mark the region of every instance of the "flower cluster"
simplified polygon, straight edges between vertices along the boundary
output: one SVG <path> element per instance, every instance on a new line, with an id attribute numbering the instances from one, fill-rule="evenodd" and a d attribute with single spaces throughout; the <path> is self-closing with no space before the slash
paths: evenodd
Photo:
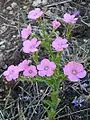
<path id="1" fill-rule="evenodd" d="M 31 77 L 31 78 L 36 76 L 37 75 L 41 76 L 41 77 L 45 76 L 49 77 L 53 75 L 55 70 L 57 67 L 55 63 L 51 60 L 44 58 L 40 63 L 39 65 L 32 65 L 30 60 L 25 60 L 18 65 L 16 66 L 12 65 L 8 67 L 8 68 L 3 74 L 8 81 L 14 80 L 18 78 L 20 72 L 22 72 L 25 77 Z M 28 27 L 23 28 L 21 32 L 21 36 L 23 40 L 24 38 L 23 45 L 23 52 L 31 54 L 31 55 L 35 53 L 39 50 L 39 46 L 42 45 L 43 40 L 38 40 L 37 38 L 33 37 L 32 36 L 32 26 L 30 24 L 26 26 Z M 82 64 L 72 61 L 65 65 L 63 69 L 65 75 L 69 77 L 67 78 L 71 81 L 75 81 L 75 82 L 86 76 L 86 72 Z M 66 38 L 63 38 L 59 36 L 58 36 L 53 40 L 52 38 L 52 44 L 50 40 L 50 46 L 52 46 L 52 52 L 54 47 L 56 53 L 59 52 L 63 51 L 64 49 L 68 47 L 68 42 Z M 42 10 L 39 8 L 35 8 L 34 10 L 30 11 L 28 15 L 28 19 L 35 20 L 39 19 L 44 14 Z M 75 14 L 70 15 L 69 13 L 65 13 L 62 19 L 63 19 L 64 22 L 68 24 L 72 24 L 76 23 L 77 19 Z M 57 20 L 55 19 L 52 23 L 52 28 L 56 30 L 62 24 Z"/>
<path id="2" fill-rule="evenodd" d="M 7 81 L 16 80 L 18 77 L 20 72 L 23 72 L 23 74 L 25 77 L 29 77 L 33 78 L 34 77 L 38 74 L 38 75 L 43 77 L 44 76 L 52 76 L 56 67 L 55 63 L 53 62 L 51 62 L 47 59 L 43 59 L 40 64 L 36 66 L 32 65 L 31 66 L 31 61 L 29 60 L 25 60 L 23 61 L 17 66 L 12 65 L 8 67 L 8 68 L 3 74 L 5 77 Z"/>
<path id="3" fill-rule="evenodd" d="M 44 14 L 44 12 L 39 8 L 35 8 L 35 9 L 30 11 L 27 16 L 28 18 L 31 22 L 34 21 L 34 23 L 38 24 L 38 32 L 34 30 L 30 23 L 21 30 L 21 36 L 23 43 L 22 51 L 26 54 L 29 54 L 31 60 L 27 60 L 27 59 L 24 60 L 16 66 L 12 65 L 7 68 L 7 69 L 3 74 L 6 80 L 8 81 L 17 80 L 19 77 L 19 75 L 25 77 L 24 80 L 27 76 L 29 80 L 39 81 L 43 81 L 44 82 L 52 88 L 51 95 L 50 93 L 49 99 L 44 100 L 45 105 L 46 103 L 47 109 L 46 107 L 47 112 L 46 116 L 48 120 L 55 120 L 57 111 L 56 113 L 57 105 L 59 104 L 60 100 L 58 97 L 58 93 L 60 85 L 60 84 L 64 79 L 65 81 L 65 76 L 72 82 L 76 82 L 80 81 L 80 79 L 86 76 L 86 70 L 85 70 L 83 65 L 80 63 L 73 61 L 68 62 L 63 68 L 63 72 L 59 70 L 61 70 L 60 65 L 60 61 L 61 53 L 66 49 L 68 49 L 69 43 L 69 41 L 67 40 L 71 39 L 71 32 L 73 27 L 73 23 L 74 25 L 78 19 L 76 16 L 79 14 L 77 12 L 73 14 L 65 13 L 62 19 L 64 21 L 63 22 L 58 19 L 59 20 L 56 19 L 51 22 L 50 29 L 47 29 L 47 28 L 49 24 L 45 24 L 42 17 Z M 81 106 L 85 101 L 83 97 L 79 97 L 79 98 L 76 97 L 72 102 L 72 104 L 76 107 Z M 59 27 L 61 26 L 61 22 L 66 26 L 65 35 L 61 37 L 59 34 Z M 45 52 L 43 51 L 44 49 L 46 54 L 47 51 L 47 55 L 41 54 L 41 52 Z"/>

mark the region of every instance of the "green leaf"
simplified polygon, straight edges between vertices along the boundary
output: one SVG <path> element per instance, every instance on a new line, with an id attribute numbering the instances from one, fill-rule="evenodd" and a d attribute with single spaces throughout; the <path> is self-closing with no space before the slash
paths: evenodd
<path id="1" fill-rule="evenodd" d="M 54 109 L 51 109 L 47 111 L 48 113 L 48 119 L 46 120 L 55 120 L 56 112 Z"/>
<path id="2" fill-rule="evenodd" d="M 43 103 L 49 106 L 50 107 L 52 107 L 52 101 L 48 100 L 43 100 Z"/>
<path id="3" fill-rule="evenodd" d="M 55 108 L 58 102 L 58 95 L 57 91 L 51 93 L 52 106 Z"/>

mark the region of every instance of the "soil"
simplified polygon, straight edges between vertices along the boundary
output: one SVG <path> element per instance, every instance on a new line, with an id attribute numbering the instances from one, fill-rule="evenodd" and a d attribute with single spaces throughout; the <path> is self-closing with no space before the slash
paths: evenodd
<path id="1" fill-rule="evenodd" d="M 81 84 L 88 83 L 84 90 L 78 83 L 71 83 L 68 81 L 63 82 L 61 86 L 60 87 L 60 98 L 62 98 L 60 103 L 57 109 L 58 114 L 57 115 L 57 119 L 55 120 L 89 120 L 90 118 L 90 103 L 89 98 L 86 102 L 87 97 L 90 95 L 90 41 L 90 0 L 72 0 L 69 2 L 64 2 L 64 0 L 11 0 L 0 0 L 0 76 L 2 76 L 2 72 L 10 65 L 12 64 L 17 65 L 23 59 L 28 57 L 27 55 L 23 54 L 22 49 L 22 40 L 20 37 L 20 32 L 22 27 L 25 26 L 25 17 L 30 9 L 31 9 L 37 6 L 37 7 L 41 7 L 47 11 L 47 14 L 52 16 L 52 19 L 55 18 L 55 14 L 62 15 L 67 11 L 71 11 L 78 10 L 80 11 L 80 17 L 78 21 L 78 23 L 72 32 L 73 37 L 72 40 L 70 49 L 71 55 L 64 60 L 71 59 L 73 59 L 81 61 L 85 65 L 88 72 L 87 76 L 82 80 Z M 43 120 L 45 114 L 45 110 L 42 101 L 43 94 L 46 92 L 45 96 L 44 97 L 48 96 L 49 92 L 50 92 L 50 88 L 43 83 L 42 84 L 26 82 L 16 82 L 18 83 L 12 82 L 8 83 L 4 81 L 0 77 L 0 97 L 1 107 L 0 108 L 5 107 L 1 110 L 5 119 L 2 119 L 2 116 L 0 112 L 0 120 L 23 120 L 25 116 L 26 120 Z M 85 100 L 84 104 L 77 107 L 75 107 L 72 103 L 72 102 L 75 97 L 79 98 L 80 96 L 84 96 Z M 26 110 L 26 111 L 23 118 L 23 114 L 20 119 L 19 114 Z M 78 51 L 82 51 L 82 54 L 80 53 Z M 71 49 L 73 45 L 74 49 Z M 77 47 L 81 45 L 81 48 Z M 10 98 L 7 96 L 10 95 Z M 58 11 L 56 10 L 59 9 Z"/>

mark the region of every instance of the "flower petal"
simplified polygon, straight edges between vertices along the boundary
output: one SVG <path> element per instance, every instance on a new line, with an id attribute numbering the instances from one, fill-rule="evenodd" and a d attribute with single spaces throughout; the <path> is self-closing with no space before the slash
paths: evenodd
<path id="1" fill-rule="evenodd" d="M 42 77 L 46 75 L 46 72 L 44 71 L 38 71 L 39 76 L 43 76 Z"/>
<path id="2" fill-rule="evenodd" d="M 76 82 L 80 80 L 77 76 L 70 74 L 68 77 L 70 81 Z"/>
<path id="3" fill-rule="evenodd" d="M 84 78 L 86 75 L 87 74 L 85 70 L 81 72 L 79 72 L 76 76 L 79 78 Z"/>

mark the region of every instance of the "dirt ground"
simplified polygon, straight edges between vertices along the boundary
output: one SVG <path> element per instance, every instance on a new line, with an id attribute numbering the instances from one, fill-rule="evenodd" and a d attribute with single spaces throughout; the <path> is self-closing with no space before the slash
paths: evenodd
<path id="1" fill-rule="evenodd" d="M 1 76 L 2 78 L 2 73 L 8 66 L 12 64 L 16 65 L 23 59 L 22 44 L 22 40 L 20 37 L 20 32 L 22 27 L 26 25 L 26 16 L 29 10 L 34 8 L 35 7 L 40 7 L 44 10 L 46 11 L 46 15 L 51 16 L 52 16 L 52 19 L 55 18 L 55 14 L 62 16 L 65 12 L 79 10 L 80 12 L 80 18 L 77 24 L 72 33 L 73 37 L 71 44 L 71 49 L 70 47 L 69 54 L 70 56 L 66 58 L 71 60 L 74 59 L 80 61 L 85 65 L 88 72 L 87 76 L 82 80 L 82 84 L 87 83 L 88 83 L 88 85 L 85 89 L 79 88 L 81 87 L 77 84 L 73 84 L 67 81 L 63 82 L 61 86 L 60 87 L 61 91 L 60 94 L 60 98 L 62 98 L 62 101 L 58 107 L 57 114 L 57 119 L 55 120 L 89 120 L 90 118 L 90 99 L 88 99 L 86 103 L 82 106 L 77 107 L 79 108 L 74 108 L 74 107 L 71 103 L 74 97 L 77 96 L 78 98 L 81 96 L 89 96 L 90 94 L 90 0 L 0 0 L 0 77 L 1 81 L 0 82 L 0 99 L 1 103 L 0 105 L 5 107 L 0 107 L 1 108 L 0 113 L 0 120 L 43 120 L 43 115 L 44 117 L 45 113 L 44 107 L 42 103 L 43 93 L 45 96 L 43 97 L 45 97 L 49 94 L 50 90 L 47 85 L 35 83 L 37 84 L 35 84 L 27 82 L 7 83 L 3 82 Z M 67 54 L 67 52 L 63 55 L 62 60 L 64 63 L 63 58 L 65 59 L 65 54 Z M 21 112 L 24 111 L 24 113 L 20 116 Z"/>

